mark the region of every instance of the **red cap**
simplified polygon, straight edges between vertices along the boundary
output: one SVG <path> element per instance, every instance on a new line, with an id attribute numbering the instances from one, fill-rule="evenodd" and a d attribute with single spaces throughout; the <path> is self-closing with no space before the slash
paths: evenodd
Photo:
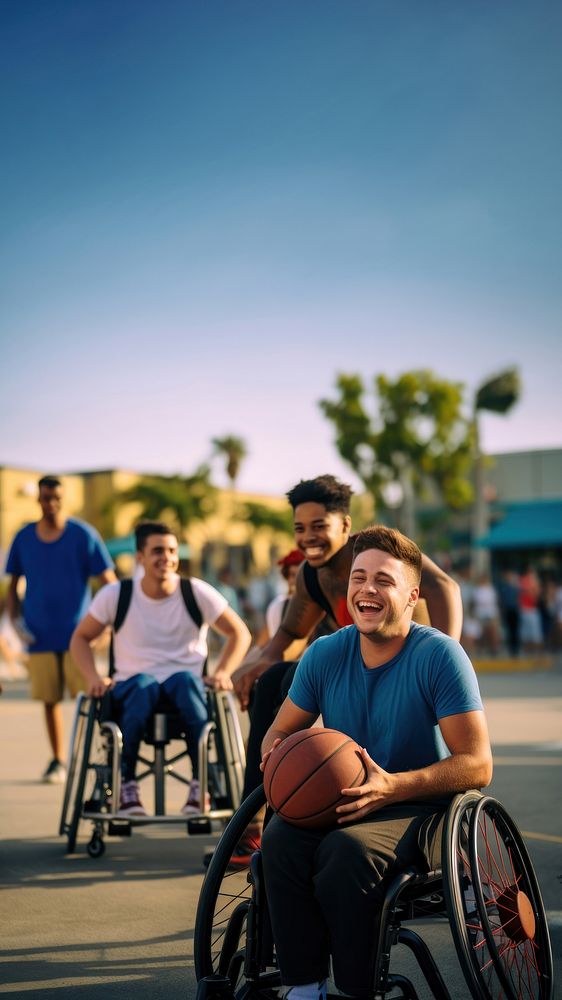
<path id="1" fill-rule="evenodd" d="M 282 567 L 283 569 L 291 566 L 298 565 L 305 560 L 304 554 L 298 549 L 294 549 L 282 558 L 278 560 L 278 565 Z"/>

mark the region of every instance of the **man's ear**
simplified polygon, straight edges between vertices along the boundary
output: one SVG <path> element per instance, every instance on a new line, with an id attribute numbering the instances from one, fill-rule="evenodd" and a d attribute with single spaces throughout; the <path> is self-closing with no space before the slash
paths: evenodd
<path id="1" fill-rule="evenodd" d="M 420 590 L 419 586 L 412 589 L 410 595 L 408 602 L 408 606 L 415 607 L 419 599 Z"/>
<path id="2" fill-rule="evenodd" d="M 349 514 L 345 514 L 343 519 L 344 529 L 349 533 L 351 530 L 351 523 L 352 525 L 351 517 Z"/>

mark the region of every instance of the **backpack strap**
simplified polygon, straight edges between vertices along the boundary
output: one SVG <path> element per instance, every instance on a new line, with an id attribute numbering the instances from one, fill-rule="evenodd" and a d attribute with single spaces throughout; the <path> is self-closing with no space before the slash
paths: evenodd
<path id="1" fill-rule="evenodd" d="M 329 616 L 333 617 L 333 612 L 331 607 L 319 584 L 317 569 L 305 561 L 303 564 L 303 571 L 304 581 L 309 597 L 325 611 Z"/>
<path id="2" fill-rule="evenodd" d="M 124 621 L 128 611 L 132 595 L 133 583 L 133 579 L 125 579 L 121 581 L 115 619 L 113 625 L 113 632 L 118 632 Z"/>
<path id="3" fill-rule="evenodd" d="M 190 616 L 198 629 L 201 629 L 203 622 L 203 617 L 194 595 L 192 586 L 189 578 L 181 577 L 180 582 L 181 592 L 185 606 Z"/>
<path id="4" fill-rule="evenodd" d="M 126 617 L 131 600 L 132 594 L 133 583 L 132 579 L 125 579 L 120 582 L 120 586 L 116 614 L 112 628 L 109 652 L 109 677 L 113 676 L 115 669 L 114 644 L 114 635 L 121 627 Z"/>

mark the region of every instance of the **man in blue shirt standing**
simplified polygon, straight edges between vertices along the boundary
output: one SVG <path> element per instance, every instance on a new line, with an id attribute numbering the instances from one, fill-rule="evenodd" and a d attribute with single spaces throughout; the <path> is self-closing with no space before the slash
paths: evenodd
<path id="1" fill-rule="evenodd" d="M 359 533 L 355 541 L 347 598 L 348 608 L 353 624 L 315 642 L 302 657 L 287 697 L 263 742 L 262 770 L 272 749 L 291 733 L 310 727 L 321 713 L 324 726 L 342 731 L 360 744 L 367 777 L 363 786 L 341 790 L 350 802 L 338 807 L 338 825 L 322 830 L 297 828 L 274 816 L 264 832 L 262 847 L 266 887 L 280 970 L 289 1000 L 317 1000 L 325 995 L 330 956 L 337 989 L 356 998 L 369 995 L 372 985 L 375 932 L 382 898 L 381 881 L 384 876 L 413 864 L 432 868 L 439 860 L 440 828 L 445 806 L 454 793 L 487 785 L 492 777 L 492 760 L 485 718 L 473 668 L 459 643 L 435 629 L 411 622 L 419 594 L 422 556 L 414 542 L 394 530 L 378 526 Z"/>
<path id="2" fill-rule="evenodd" d="M 96 576 L 103 584 L 116 581 L 111 559 L 99 535 L 90 525 L 73 518 L 65 519 L 61 512 L 63 491 L 61 481 L 51 475 L 39 480 L 39 502 L 42 512 L 41 520 L 27 525 L 16 534 L 8 555 L 6 573 L 11 575 L 8 597 L 8 613 L 16 629 L 28 647 L 32 698 L 44 702 L 47 732 L 53 756 L 43 776 L 45 783 L 63 783 L 66 776 L 62 760 L 64 735 L 61 705 L 65 686 L 73 697 L 84 688 L 84 679 L 68 653 L 70 637 L 90 601 L 89 579 Z M 18 595 L 18 582 L 23 576 L 27 580 L 23 608 Z"/>

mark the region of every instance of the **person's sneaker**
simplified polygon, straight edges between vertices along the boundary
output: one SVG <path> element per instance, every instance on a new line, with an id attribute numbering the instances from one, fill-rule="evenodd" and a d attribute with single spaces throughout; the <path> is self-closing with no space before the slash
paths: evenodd
<path id="1" fill-rule="evenodd" d="M 190 785 L 189 794 L 186 802 L 180 811 L 184 815 L 200 815 L 202 810 L 201 803 L 201 795 L 200 784 L 197 779 L 193 779 Z M 207 813 L 211 806 L 209 793 L 207 791 L 205 803 Z"/>
<path id="2" fill-rule="evenodd" d="M 261 835 L 262 831 L 261 827 L 255 826 L 249 826 L 241 837 L 232 854 L 228 867 L 232 869 L 247 867 L 250 863 L 251 858 L 254 852 L 261 849 Z"/>
<path id="3" fill-rule="evenodd" d="M 63 764 L 55 758 L 50 762 L 41 779 L 44 783 L 55 784 L 63 784 L 66 780 L 66 770 Z"/>
<path id="4" fill-rule="evenodd" d="M 122 782 L 120 794 L 119 814 L 130 816 L 146 816 L 147 812 L 140 799 L 138 784 L 134 779 L 123 783 Z"/>

